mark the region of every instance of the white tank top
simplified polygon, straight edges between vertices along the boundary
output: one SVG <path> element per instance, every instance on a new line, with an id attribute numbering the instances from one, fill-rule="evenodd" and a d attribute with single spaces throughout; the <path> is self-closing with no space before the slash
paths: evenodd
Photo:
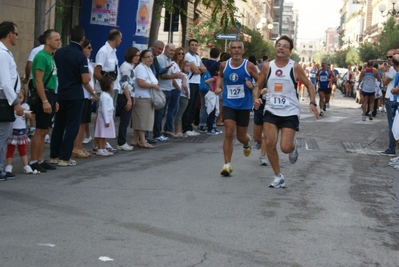
<path id="1" fill-rule="evenodd" d="M 269 70 L 270 74 L 267 80 L 267 91 L 266 102 L 264 110 L 266 110 L 277 116 L 285 117 L 295 115 L 300 116 L 300 105 L 298 100 L 297 93 L 294 82 L 291 76 L 291 72 L 293 72 L 294 64 L 296 62 L 290 59 L 287 65 L 281 68 L 277 67 L 274 60 L 269 63 L 270 68 Z M 294 76 L 294 80 L 296 80 Z"/>

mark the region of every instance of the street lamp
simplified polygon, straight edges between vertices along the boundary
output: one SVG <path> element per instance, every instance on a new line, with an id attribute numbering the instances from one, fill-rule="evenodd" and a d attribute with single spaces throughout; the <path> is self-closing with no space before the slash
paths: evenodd
<path id="1" fill-rule="evenodd" d="M 378 8 L 381 13 L 382 16 L 385 17 L 389 15 L 395 17 L 399 17 L 399 4 L 398 0 L 390 0 L 390 1 L 392 4 L 392 9 L 387 11 L 388 12 L 384 15 L 383 13 L 386 9 L 387 8 L 385 4 L 383 3 L 380 4 Z"/>

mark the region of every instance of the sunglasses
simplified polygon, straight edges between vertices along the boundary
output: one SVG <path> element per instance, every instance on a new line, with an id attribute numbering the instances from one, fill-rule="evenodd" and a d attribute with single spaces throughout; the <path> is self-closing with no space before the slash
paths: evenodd
<path id="1" fill-rule="evenodd" d="M 388 58 L 393 58 L 393 56 L 388 56 L 385 58 L 390 59 Z"/>
<path id="2" fill-rule="evenodd" d="M 86 49 L 92 50 L 92 47 L 91 46 L 87 46 Z"/>
<path id="3" fill-rule="evenodd" d="M 18 38 L 18 32 L 13 32 L 13 34 L 15 34 Z"/>
<path id="4" fill-rule="evenodd" d="M 182 52 L 180 52 L 176 54 L 180 55 L 184 55 L 184 53 Z"/>

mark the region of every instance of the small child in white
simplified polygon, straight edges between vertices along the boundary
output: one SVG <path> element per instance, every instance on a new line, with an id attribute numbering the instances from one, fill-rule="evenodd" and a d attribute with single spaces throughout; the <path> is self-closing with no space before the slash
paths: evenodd
<path id="1" fill-rule="evenodd" d="M 102 92 L 100 96 L 98 116 L 97 116 L 94 135 L 97 139 L 98 145 L 98 149 L 96 154 L 99 156 L 109 156 L 114 154 L 106 149 L 107 138 L 116 138 L 115 129 L 113 114 L 114 107 L 113 104 L 113 99 L 110 94 L 113 90 L 114 85 L 114 81 L 112 77 L 105 75 L 100 82 Z"/>
<path id="2" fill-rule="evenodd" d="M 24 166 L 23 168 L 23 172 L 29 174 L 34 172 L 28 164 L 27 152 L 27 148 L 30 141 L 27 135 L 26 123 L 26 119 L 31 119 L 32 115 L 28 104 L 24 102 L 26 93 L 22 89 L 18 95 L 19 102 L 25 111 L 22 116 L 14 115 L 17 117 L 13 123 L 13 132 L 11 136 L 8 141 L 6 160 L 7 165 L 5 169 L 7 179 L 12 179 L 16 177 L 12 172 L 13 168 L 12 163 L 15 147 L 18 146 L 18 150 L 22 161 Z"/>

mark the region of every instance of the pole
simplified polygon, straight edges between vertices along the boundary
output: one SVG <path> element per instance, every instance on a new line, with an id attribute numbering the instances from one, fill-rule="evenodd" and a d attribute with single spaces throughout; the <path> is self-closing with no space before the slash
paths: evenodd
<path id="1" fill-rule="evenodd" d="M 225 47 L 224 51 L 227 52 L 227 39 L 225 39 Z"/>
<path id="2" fill-rule="evenodd" d="M 168 43 L 173 43 L 173 33 L 172 29 L 173 23 L 172 19 L 173 21 L 174 5 L 173 0 L 171 0 L 171 4 L 173 9 L 171 11 L 169 14 L 170 14 L 169 19 L 169 28 L 168 39 Z"/>

